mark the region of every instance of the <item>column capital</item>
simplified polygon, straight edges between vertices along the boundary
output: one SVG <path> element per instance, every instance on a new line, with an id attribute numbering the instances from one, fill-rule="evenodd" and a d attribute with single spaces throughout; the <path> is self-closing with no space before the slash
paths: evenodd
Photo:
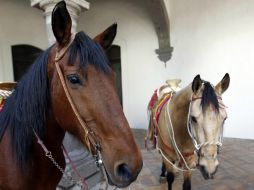
<path id="1" fill-rule="evenodd" d="M 30 0 L 31 4 L 32 7 L 37 8 L 43 11 L 44 11 L 44 15 L 46 23 L 47 32 L 48 36 L 49 45 L 53 44 L 55 41 L 55 40 L 51 27 L 51 15 L 53 10 L 55 6 L 60 0 Z M 70 14 L 72 21 L 72 32 L 76 32 L 78 18 L 81 12 L 89 9 L 90 3 L 85 0 L 65 0 L 67 7 L 68 11 Z"/>
<path id="2" fill-rule="evenodd" d="M 67 4 L 67 8 L 72 18 L 77 19 L 80 13 L 85 10 L 88 10 L 90 6 L 90 3 L 85 0 L 65 0 L 66 4 Z M 57 3 L 61 0 L 30 0 L 31 4 L 31 6 L 42 10 L 44 11 L 44 14 L 47 18 L 47 16 L 51 15 L 51 14 L 56 3 Z"/>

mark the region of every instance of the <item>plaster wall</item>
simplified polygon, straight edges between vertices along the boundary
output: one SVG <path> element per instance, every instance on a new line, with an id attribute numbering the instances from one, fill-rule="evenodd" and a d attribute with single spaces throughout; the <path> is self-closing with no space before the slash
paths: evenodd
<path id="1" fill-rule="evenodd" d="M 14 0 L 8 1 L 4 0 L 0 0 L 0 81 L 13 81 L 13 76 L 12 57 L 11 46 L 18 44 L 26 44 L 35 46 L 42 49 L 46 49 L 48 46 L 48 42 L 47 40 L 45 22 L 43 16 L 43 12 L 39 10 L 30 7 L 30 1 L 26 0 Z"/>

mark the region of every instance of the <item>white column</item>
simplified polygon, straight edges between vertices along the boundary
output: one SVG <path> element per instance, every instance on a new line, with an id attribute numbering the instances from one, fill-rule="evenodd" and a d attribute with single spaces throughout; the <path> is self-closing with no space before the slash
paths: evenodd
<path id="1" fill-rule="evenodd" d="M 46 26 L 48 38 L 49 45 L 51 45 L 55 42 L 55 38 L 52 31 L 51 22 L 51 16 L 53 9 L 57 2 L 61 1 L 59 0 L 30 0 L 31 2 L 31 6 L 42 10 L 44 11 L 45 20 L 46 22 Z M 78 22 L 78 18 L 81 12 L 89 9 L 90 3 L 84 0 L 65 0 L 66 4 L 67 4 L 67 8 L 69 12 L 72 19 L 72 32 L 76 32 L 77 24 Z"/>

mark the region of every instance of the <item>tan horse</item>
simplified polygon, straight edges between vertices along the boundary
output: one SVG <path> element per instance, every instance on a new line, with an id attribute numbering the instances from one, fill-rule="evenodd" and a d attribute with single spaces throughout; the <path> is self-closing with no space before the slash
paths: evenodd
<path id="1" fill-rule="evenodd" d="M 179 170 L 183 171 L 184 179 L 183 188 L 184 190 L 191 189 L 191 173 L 194 167 L 198 167 L 205 179 L 212 179 L 216 171 L 219 164 L 217 157 L 218 149 L 221 145 L 221 140 L 223 133 L 223 124 L 227 117 L 225 106 L 222 100 L 221 95 L 228 89 L 230 78 L 227 73 L 222 80 L 214 87 L 210 83 L 202 80 L 198 74 L 194 79 L 192 83 L 183 89 L 177 92 L 173 91 L 165 94 L 155 104 L 150 110 L 151 114 L 148 134 L 148 138 L 152 140 L 157 136 L 157 140 L 156 144 L 162 156 L 163 163 L 161 177 L 167 177 L 168 189 L 172 189 L 172 184 L 174 180 L 174 170 Z M 160 109 L 160 115 L 156 114 L 157 109 Z"/>

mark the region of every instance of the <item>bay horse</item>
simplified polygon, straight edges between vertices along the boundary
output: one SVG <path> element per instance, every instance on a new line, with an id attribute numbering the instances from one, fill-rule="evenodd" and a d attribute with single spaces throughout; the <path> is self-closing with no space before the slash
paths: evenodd
<path id="1" fill-rule="evenodd" d="M 142 167 L 142 157 L 121 106 L 115 87 L 115 75 L 109 65 L 103 49 L 107 49 L 112 43 L 116 34 L 117 25 L 114 24 L 97 36 L 93 40 L 82 31 L 72 36 L 71 31 L 72 22 L 64 1 L 60 1 L 55 7 L 52 13 L 52 29 L 57 42 L 40 55 L 29 70 L 17 84 L 13 92 L 6 100 L 0 115 L 0 190 L 55 190 L 62 176 L 61 171 L 52 162 L 52 158 L 64 171 L 65 165 L 65 159 L 61 145 L 66 131 L 76 136 L 93 155 L 100 156 L 107 175 L 109 183 L 121 187 L 127 186 L 136 179 Z M 37 140 L 42 141 L 40 146 Z M 49 152 L 45 152 L 45 147 Z"/>
<path id="2" fill-rule="evenodd" d="M 184 177 L 183 190 L 191 190 L 191 173 L 194 168 L 199 168 L 202 174 L 205 179 L 212 179 L 217 170 L 219 163 L 217 157 L 219 151 L 219 147 L 222 145 L 223 125 L 227 117 L 226 109 L 221 96 L 228 88 L 230 81 L 229 74 L 225 74 L 222 80 L 215 86 L 214 86 L 209 82 L 202 80 L 198 74 L 194 79 L 192 83 L 186 87 L 176 92 L 169 84 L 168 87 L 172 90 L 164 94 L 161 99 L 155 100 L 156 94 L 153 97 L 153 105 L 150 104 L 150 118 L 148 134 L 147 138 L 154 141 L 162 157 L 161 178 L 167 178 L 168 190 L 172 190 L 172 184 L 174 180 L 175 170 L 182 171 Z M 179 84 L 179 79 L 174 81 Z"/>

